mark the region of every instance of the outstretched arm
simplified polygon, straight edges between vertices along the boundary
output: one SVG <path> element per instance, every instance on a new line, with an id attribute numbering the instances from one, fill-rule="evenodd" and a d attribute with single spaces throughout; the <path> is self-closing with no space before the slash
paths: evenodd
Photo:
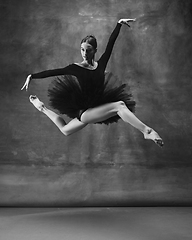
<path id="1" fill-rule="evenodd" d="M 53 76 L 58 76 L 72 74 L 72 70 L 71 65 L 66 66 L 68 67 L 56 69 L 43 71 L 38 73 L 28 75 L 28 76 L 22 88 L 21 89 L 22 91 L 25 87 L 26 91 L 27 91 L 31 80 L 34 79 L 45 78 Z"/>
<path id="2" fill-rule="evenodd" d="M 103 54 L 100 59 L 100 62 L 101 60 L 103 66 L 106 67 L 108 61 L 111 55 L 113 48 L 113 47 L 118 36 L 121 28 L 122 24 L 124 24 L 130 27 L 129 23 L 132 22 L 136 21 L 136 19 L 120 19 L 117 24 L 115 28 L 110 36 L 107 46 L 104 53 Z"/>

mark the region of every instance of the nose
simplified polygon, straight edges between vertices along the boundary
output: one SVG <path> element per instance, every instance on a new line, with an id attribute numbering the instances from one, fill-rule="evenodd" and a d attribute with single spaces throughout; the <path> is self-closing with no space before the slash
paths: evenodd
<path id="1" fill-rule="evenodd" d="M 89 53 L 88 55 L 88 52 L 85 52 L 84 55 L 84 57 L 88 57 Z"/>

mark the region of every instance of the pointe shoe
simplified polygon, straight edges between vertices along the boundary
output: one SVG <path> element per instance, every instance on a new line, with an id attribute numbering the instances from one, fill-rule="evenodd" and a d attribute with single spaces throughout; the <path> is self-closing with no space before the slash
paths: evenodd
<path id="1" fill-rule="evenodd" d="M 40 101 L 37 97 L 38 96 L 32 95 L 30 95 L 29 99 L 30 101 L 34 106 L 36 108 L 40 111 L 41 111 L 45 108 L 44 103 Z"/>
<path id="2" fill-rule="evenodd" d="M 157 131 L 156 133 L 153 129 L 148 129 L 146 133 L 144 133 L 144 137 L 145 139 L 149 139 L 155 142 L 159 147 L 163 147 L 164 144 L 162 138 L 158 135 Z"/>

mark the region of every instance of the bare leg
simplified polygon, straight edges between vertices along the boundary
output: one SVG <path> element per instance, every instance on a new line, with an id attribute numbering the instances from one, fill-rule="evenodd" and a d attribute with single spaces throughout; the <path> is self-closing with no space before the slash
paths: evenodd
<path id="1" fill-rule="evenodd" d="M 37 109 L 45 114 L 59 129 L 65 136 L 71 135 L 71 134 L 80 130 L 86 126 L 87 124 L 80 121 L 76 118 L 72 120 L 67 124 L 66 123 L 63 118 L 54 112 L 46 108 L 43 103 L 39 101 L 39 99 L 35 96 L 30 96 L 30 101 Z"/>
<path id="2" fill-rule="evenodd" d="M 159 135 L 151 128 L 146 125 L 137 118 L 126 106 L 124 102 L 120 101 L 118 102 L 106 104 L 90 109 L 89 109 L 83 113 L 81 117 L 81 121 L 85 123 L 93 123 L 103 121 L 117 114 L 121 117 L 122 120 L 130 124 L 144 134 L 144 138 L 153 140 L 155 143 L 162 147 L 163 146 L 163 142 Z"/>
<path id="3" fill-rule="evenodd" d="M 30 96 L 30 100 L 31 102 L 37 109 L 45 114 L 51 119 L 64 135 L 69 135 L 83 128 L 88 124 L 103 121 L 109 118 L 118 114 L 121 118 L 124 121 L 130 124 L 144 134 L 144 138 L 153 140 L 155 143 L 162 147 L 163 146 L 163 142 L 159 135 L 152 129 L 139 120 L 126 106 L 124 102 L 121 101 L 112 103 L 105 104 L 91 109 L 89 109 L 83 113 L 81 117 L 81 121 L 75 118 L 70 122 L 67 125 L 64 120 L 64 119 L 52 111 L 46 108 L 43 103 L 39 101 L 39 99 L 35 96 Z"/>

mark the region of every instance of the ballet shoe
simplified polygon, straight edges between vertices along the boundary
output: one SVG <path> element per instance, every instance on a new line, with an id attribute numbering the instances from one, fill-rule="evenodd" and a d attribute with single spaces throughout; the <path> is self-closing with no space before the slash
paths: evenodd
<path id="1" fill-rule="evenodd" d="M 40 101 L 36 95 L 30 95 L 29 99 L 30 101 L 34 106 L 34 107 L 40 111 L 43 111 L 44 107 L 45 109 L 44 103 Z"/>
<path id="2" fill-rule="evenodd" d="M 144 137 L 145 139 L 149 139 L 155 142 L 159 147 L 163 147 L 164 144 L 162 138 L 158 135 L 157 131 L 156 133 L 153 129 L 148 129 L 146 133 L 144 133 Z"/>

